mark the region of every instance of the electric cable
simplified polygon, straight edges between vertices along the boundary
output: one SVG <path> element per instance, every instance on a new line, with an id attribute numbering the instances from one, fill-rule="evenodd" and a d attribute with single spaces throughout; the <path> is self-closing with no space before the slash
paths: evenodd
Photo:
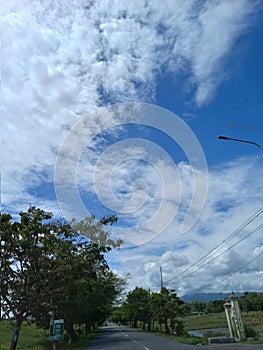
<path id="1" fill-rule="evenodd" d="M 259 216 L 263 213 L 263 207 L 261 207 L 258 211 L 249 218 L 241 225 L 235 230 L 225 239 L 218 245 L 211 250 L 198 260 L 183 271 L 175 276 L 169 279 L 169 280 L 165 282 L 168 283 L 176 279 L 176 281 L 181 280 L 177 278 L 183 275 L 188 275 L 192 272 L 188 273 L 186 273 L 203 262 L 207 257 L 211 256 L 217 252 L 217 251 L 225 246 L 241 231 L 251 223 Z"/>
<path id="2" fill-rule="evenodd" d="M 202 268 L 207 265 L 211 262 L 215 260 L 228 251 L 245 239 L 250 236 L 257 231 L 263 228 L 263 224 L 258 225 L 253 231 L 249 232 L 246 236 L 243 237 L 238 241 L 216 256 L 214 257 L 210 260 L 204 263 L 201 267 Z M 183 276 L 175 281 L 176 282 L 177 282 L 183 279 L 194 272 L 196 272 L 196 270 L 189 272 L 187 275 Z"/>
<path id="3" fill-rule="evenodd" d="M 223 279 L 218 282 L 215 283 L 218 284 L 219 284 L 223 282 L 230 277 L 239 272 L 244 268 L 254 261 L 259 257 L 262 255 L 263 255 L 263 252 L 262 252 L 256 256 L 248 262 L 242 265 L 239 269 L 232 273 L 231 273 Z"/>

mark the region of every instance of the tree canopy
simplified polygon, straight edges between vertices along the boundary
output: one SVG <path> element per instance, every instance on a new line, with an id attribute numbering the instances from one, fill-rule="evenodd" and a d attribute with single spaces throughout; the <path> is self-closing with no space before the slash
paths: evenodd
<path id="1" fill-rule="evenodd" d="M 141 287 L 137 287 L 128 293 L 125 302 L 114 312 L 113 319 L 116 321 L 129 322 L 133 327 L 137 327 L 139 320 L 142 324 L 142 328 L 146 328 L 146 324 L 149 331 L 154 328 L 156 321 L 159 325 L 160 331 L 162 331 L 163 325 L 165 333 L 173 333 L 182 334 L 184 329 L 181 317 L 184 313 L 183 302 L 178 297 L 176 291 L 164 288 L 159 292 L 150 292 Z"/>
<path id="2" fill-rule="evenodd" d="M 56 318 L 65 318 L 65 327 L 72 341 L 78 339 L 73 327 L 73 323 L 85 323 L 88 330 L 93 325 L 104 320 L 109 315 L 112 303 L 124 285 L 124 281 L 113 273 L 109 268 L 104 255 L 111 250 L 111 246 L 117 246 L 120 242 L 109 241 L 109 233 L 105 230 L 106 244 L 86 238 L 80 235 L 80 226 L 77 230 L 73 226 L 62 221 L 53 220 L 53 214 L 31 206 L 27 212 L 20 212 L 20 221 L 12 221 L 11 215 L 4 213 L 0 214 L 1 251 L 1 266 L 0 279 L 2 303 L 2 309 L 6 317 L 11 317 L 15 319 L 13 340 L 10 349 L 15 350 L 22 322 L 30 316 L 40 325 L 48 327 L 50 311 L 54 313 Z M 116 219 L 109 217 L 98 223 L 93 218 L 84 220 L 81 229 L 85 229 L 86 236 L 90 229 L 91 236 L 103 236 L 103 228 L 112 223 Z"/>

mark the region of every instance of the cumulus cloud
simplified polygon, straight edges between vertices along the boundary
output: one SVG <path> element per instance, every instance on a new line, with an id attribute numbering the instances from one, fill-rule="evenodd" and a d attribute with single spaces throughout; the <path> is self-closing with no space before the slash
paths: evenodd
<path id="1" fill-rule="evenodd" d="M 257 10 L 256 2 L 245 0 L 205 2 L 201 5 L 198 1 L 190 0 L 182 2 L 174 1 L 167 1 L 160 6 L 159 2 L 134 1 L 128 4 L 116 1 L 82 1 L 66 2 L 59 0 L 53 1 L 3 1 L 2 8 L 2 74 L 3 88 L 2 101 L 3 111 L 2 130 L 6 131 L 2 134 L 3 166 L 10 179 L 14 171 L 36 166 L 51 170 L 56 152 L 66 130 L 74 124 L 80 116 L 85 116 L 99 105 L 106 103 L 132 101 L 153 101 L 156 79 L 159 74 L 183 74 L 194 95 L 197 104 L 201 105 L 209 100 L 223 77 L 222 72 L 223 64 L 235 42 L 250 22 L 250 16 Z M 3 175 L 4 189 L 9 186 Z"/>
<path id="2" fill-rule="evenodd" d="M 2 56 L 1 133 L 1 200 L 3 209 L 16 212 L 24 209 L 28 202 L 59 213 L 54 191 L 54 167 L 59 148 L 66 134 L 82 118 L 89 116 L 99 107 L 114 103 L 135 101 L 154 102 L 156 86 L 160 76 L 170 75 L 183 82 L 183 93 L 199 107 L 209 102 L 221 82 L 227 77 L 226 64 L 229 55 L 239 38 L 251 24 L 259 2 L 244 0 L 223 1 L 165 0 L 119 2 L 114 0 L 35 1 L 25 0 L 3 0 L 1 9 Z M 230 164 L 223 170 L 214 168 L 210 175 L 210 189 L 205 211 L 194 231 L 183 237 L 178 230 L 191 199 L 193 187 L 193 168 L 186 162 L 171 163 L 159 155 L 142 164 L 137 158 L 145 159 L 144 150 L 137 145 L 132 148 L 122 149 L 138 160 L 123 162 L 120 167 L 112 168 L 111 162 L 103 163 L 97 176 L 98 192 L 104 193 L 103 201 L 107 204 L 113 197 L 120 213 L 133 211 L 133 216 L 124 220 L 130 224 L 149 218 L 158 206 L 165 190 L 166 209 L 157 224 L 163 225 L 177 209 L 180 200 L 180 207 L 168 230 L 155 241 L 137 251 L 114 252 L 112 257 L 114 264 L 121 257 L 120 271 L 133 269 L 136 273 L 132 283 L 147 286 L 158 286 L 159 280 L 158 266 L 163 265 L 164 278 L 168 280 L 171 275 L 190 265 L 212 246 L 220 241 L 240 220 L 240 215 L 245 217 L 248 206 L 253 211 L 258 206 L 261 185 L 256 176 L 251 176 L 252 163 L 242 160 L 240 164 Z M 84 196 L 91 193 L 90 187 L 103 137 L 114 139 L 115 135 L 112 129 L 111 134 L 99 136 L 81 156 L 75 154 L 80 164 L 77 174 L 80 188 Z M 110 114 L 86 123 L 87 137 L 98 128 L 111 121 Z M 104 191 L 103 178 L 112 170 L 111 191 Z M 156 230 L 155 225 L 148 225 L 145 237 L 153 237 Z M 65 181 L 70 178 L 75 169 L 70 169 L 64 164 Z M 251 240 L 251 250 L 261 249 L 256 244 L 256 240 Z M 73 135 L 74 147 L 80 143 L 79 135 Z M 190 285 L 184 280 L 181 289 L 186 290 Z M 254 190 L 248 193 L 247 189 L 253 181 Z M 205 232 L 208 238 L 206 242 L 200 238 Z M 120 155 L 116 152 L 112 157 L 117 160 Z M 144 181 L 135 182 L 139 175 Z M 223 186 L 225 180 L 232 186 Z M 89 155 L 90 164 L 84 163 Z M 208 241 L 213 233 L 212 244 Z M 161 182 L 165 178 L 165 189 Z M 182 94 L 178 89 L 175 94 Z M 222 231 L 217 226 L 219 221 Z M 142 206 L 146 202 L 148 207 Z"/>
<path id="3" fill-rule="evenodd" d="M 140 285 L 157 291 L 160 287 L 160 269 L 162 265 L 164 285 L 170 288 L 174 288 L 181 296 L 187 292 L 227 291 L 262 290 L 262 284 L 262 223 L 263 211 L 260 193 L 262 193 L 262 184 L 258 180 L 259 173 L 257 173 L 254 160 L 248 159 L 244 159 L 224 165 L 225 171 L 216 168 L 210 172 L 209 190 L 205 208 L 196 225 L 186 234 L 180 234 L 180 216 L 177 216 L 168 229 L 154 240 L 136 249 L 121 249 L 112 255 L 112 263 L 119 262 L 119 271 L 130 271 L 133 277 L 129 280 L 130 288 Z M 243 195 L 241 191 L 249 189 L 249 195 Z M 236 182 L 233 188 L 228 188 L 229 184 Z M 238 169 L 241 174 L 237 180 Z M 262 165 L 257 170 L 262 172 Z M 228 181 L 226 187 L 226 176 Z"/>

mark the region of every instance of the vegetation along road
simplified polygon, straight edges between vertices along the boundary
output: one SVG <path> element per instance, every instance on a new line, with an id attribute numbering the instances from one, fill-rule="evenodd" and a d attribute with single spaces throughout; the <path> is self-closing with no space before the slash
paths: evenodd
<path id="1" fill-rule="evenodd" d="M 205 349 L 209 350 L 213 349 L 232 350 L 262 350 L 262 344 L 222 344 L 218 345 L 214 344 L 201 346 L 202 345 L 192 345 L 179 343 L 175 340 L 140 331 L 133 329 L 120 326 L 110 323 L 99 331 L 95 339 L 90 344 L 87 350 L 158 350 L 188 350 Z"/>

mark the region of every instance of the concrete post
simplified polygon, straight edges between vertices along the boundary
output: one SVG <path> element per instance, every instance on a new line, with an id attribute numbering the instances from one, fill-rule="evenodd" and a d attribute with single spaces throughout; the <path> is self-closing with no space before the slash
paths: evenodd
<path id="1" fill-rule="evenodd" d="M 232 315 L 235 327 L 236 333 L 237 338 L 240 340 L 245 339 L 246 337 L 242 320 L 241 315 L 241 314 L 238 302 L 238 296 L 236 295 L 232 292 L 232 293 L 229 298 L 230 298 L 231 308 Z"/>
<path id="2" fill-rule="evenodd" d="M 230 337 L 234 337 L 233 326 L 232 327 L 231 316 L 231 304 L 229 303 L 225 303 L 224 305 L 227 321 L 228 326 L 229 330 Z"/>

